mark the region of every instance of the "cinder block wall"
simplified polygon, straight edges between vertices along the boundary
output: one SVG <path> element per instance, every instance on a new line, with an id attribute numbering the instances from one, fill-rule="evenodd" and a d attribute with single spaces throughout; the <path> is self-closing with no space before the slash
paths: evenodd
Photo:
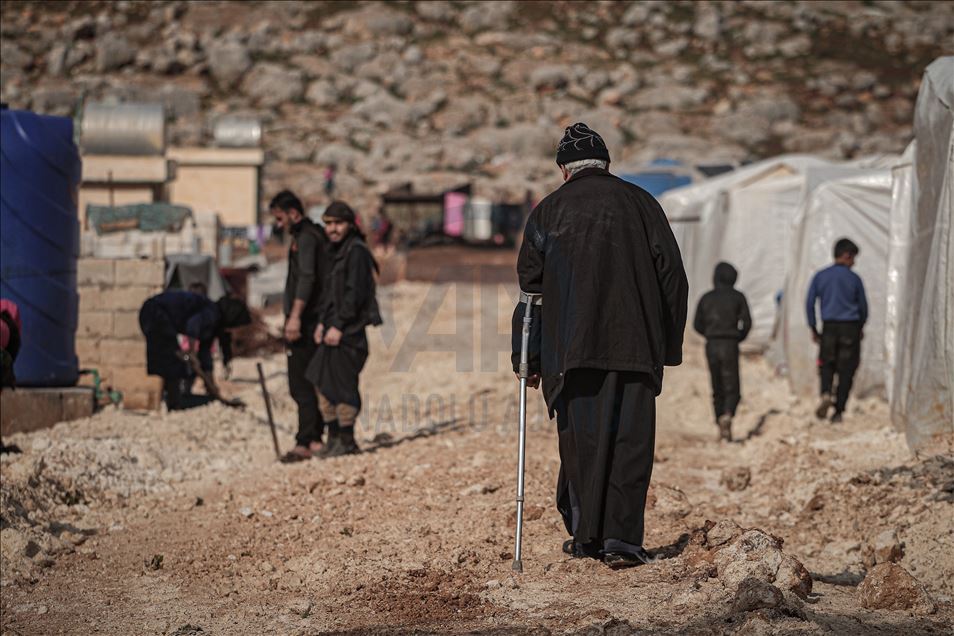
<path id="1" fill-rule="evenodd" d="M 138 313 L 145 300 L 163 289 L 165 270 L 164 259 L 135 259 L 81 258 L 78 262 L 78 279 L 80 307 L 76 346 L 81 369 L 92 368 L 98 369 L 104 383 L 123 392 L 125 407 L 137 409 L 157 409 L 161 399 L 161 379 L 146 374 L 145 342 L 138 325 Z M 82 383 L 91 384 L 90 377 L 84 377 Z"/>

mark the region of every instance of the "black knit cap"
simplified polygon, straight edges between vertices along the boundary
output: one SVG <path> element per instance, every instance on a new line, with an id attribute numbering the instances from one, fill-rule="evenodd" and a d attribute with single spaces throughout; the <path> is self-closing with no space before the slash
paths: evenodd
<path id="1" fill-rule="evenodd" d="M 323 219 L 334 219 L 348 222 L 354 224 L 356 220 L 356 216 L 354 210 L 345 202 L 335 200 L 325 210 L 322 215 Z"/>
<path id="2" fill-rule="evenodd" d="M 610 158 L 607 147 L 601 136 L 591 129 L 584 123 L 580 122 L 567 127 L 559 145 L 556 157 L 556 163 L 561 166 L 577 161 L 587 159 L 597 159 L 609 162 Z"/>

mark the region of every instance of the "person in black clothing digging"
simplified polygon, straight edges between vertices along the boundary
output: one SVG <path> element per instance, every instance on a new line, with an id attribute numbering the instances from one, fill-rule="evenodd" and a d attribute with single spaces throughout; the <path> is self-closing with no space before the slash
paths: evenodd
<path id="1" fill-rule="evenodd" d="M 360 452 L 354 438 L 354 426 L 361 407 L 358 377 L 368 357 L 367 325 L 377 326 L 382 323 L 376 299 L 374 274 L 378 268 L 361 232 L 356 226 L 355 212 L 345 203 L 337 201 L 330 203 L 323 216 L 328 237 L 331 242 L 331 271 L 327 278 L 319 313 L 320 321 L 313 334 L 317 350 L 307 369 L 306 376 L 317 388 L 320 411 L 329 429 L 328 444 L 320 456 L 331 457 Z"/>
<path id="2" fill-rule="evenodd" d="M 719 429 L 719 440 L 731 441 L 731 425 L 741 398 L 739 371 L 739 343 L 747 337 L 752 325 L 749 308 L 744 294 L 734 288 L 738 273 L 732 265 L 722 262 L 715 267 L 713 279 L 715 288 L 704 295 L 698 303 L 693 328 L 706 338 L 706 356 L 710 372 L 715 415 Z"/>
<path id="3" fill-rule="evenodd" d="M 324 426 L 314 387 L 305 377 L 305 371 L 317 348 L 311 336 L 319 321 L 318 314 L 323 280 L 328 271 L 328 241 L 323 229 L 305 216 L 302 203 L 292 192 L 285 190 L 276 195 L 270 203 L 270 210 L 278 226 L 292 235 L 288 258 L 288 270 L 282 306 L 285 314 L 284 336 L 286 348 L 289 391 L 297 406 L 299 423 L 295 447 L 281 459 L 285 463 L 304 461 L 323 449 L 322 438 Z"/>

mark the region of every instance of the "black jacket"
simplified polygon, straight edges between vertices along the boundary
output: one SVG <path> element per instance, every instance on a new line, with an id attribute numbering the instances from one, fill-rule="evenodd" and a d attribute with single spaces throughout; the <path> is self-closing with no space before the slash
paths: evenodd
<path id="1" fill-rule="evenodd" d="M 376 286 L 374 278 L 374 260 L 367 245 L 358 234 L 354 232 L 338 244 L 331 244 L 330 254 L 332 261 L 331 270 L 325 282 L 325 289 L 321 304 L 320 321 L 326 328 L 335 327 L 347 335 L 359 332 L 369 325 L 378 326 L 382 322 L 376 298 Z"/>
<path id="2" fill-rule="evenodd" d="M 741 341 L 747 337 L 752 325 L 749 309 L 745 296 L 733 287 L 737 279 L 737 271 L 729 263 L 719 263 L 715 269 L 713 278 L 715 288 L 703 295 L 698 304 L 694 320 L 694 329 L 707 339 L 730 339 Z"/>
<path id="3" fill-rule="evenodd" d="M 305 300 L 305 306 L 301 315 L 302 323 L 309 327 L 318 323 L 322 284 L 329 271 L 328 241 L 323 228 L 314 224 L 310 219 L 306 218 L 291 228 L 292 241 L 289 251 L 288 271 L 283 299 L 283 307 L 285 315 L 289 315 L 295 300 Z"/>
<path id="4" fill-rule="evenodd" d="M 657 393 L 661 390 L 663 366 L 680 365 L 687 310 L 688 283 L 678 247 L 662 208 L 649 193 L 601 169 L 585 169 L 576 174 L 537 205 L 527 221 L 517 266 L 520 287 L 523 291 L 543 294 L 539 352 L 544 395 L 551 410 L 568 371 L 579 368 L 645 372 L 654 378 Z M 514 312 L 513 357 L 515 371 L 519 360 L 520 330 L 524 307 L 521 303 Z"/>

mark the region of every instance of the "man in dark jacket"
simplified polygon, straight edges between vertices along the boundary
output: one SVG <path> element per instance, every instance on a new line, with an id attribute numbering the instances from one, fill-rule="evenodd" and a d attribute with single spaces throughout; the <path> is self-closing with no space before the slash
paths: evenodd
<path id="1" fill-rule="evenodd" d="M 306 368 L 317 350 L 311 335 L 319 322 L 318 315 L 323 280 L 328 270 L 328 242 L 324 231 L 305 216 L 302 203 L 294 194 L 286 190 L 275 196 L 270 203 L 270 210 L 278 226 L 291 235 L 288 259 L 288 271 L 283 299 L 285 317 L 284 334 L 286 346 L 289 391 L 298 408 L 298 428 L 295 447 L 281 459 L 287 463 L 306 460 L 323 448 L 322 441 L 324 425 L 313 385 L 305 377 Z"/>
<path id="2" fill-rule="evenodd" d="M 834 246 L 834 264 L 816 273 L 811 282 L 806 301 L 807 318 L 815 343 L 820 344 L 819 361 L 821 399 L 815 415 L 820 419 L 824 419 L 832 405 L 832 391 L 836 374 L 839 378 L 831 423 L 841 423 L 856 370 L 860 363 L 861 343 L 864 325 L 867 319 L 868 309 L 863 282 L 851 269 L 859 252 L 859 247 L 847 238 L 841 238 Z M 816 308 L 818 300 L 821 305 L 822 333 L 818 334 Z"/>
<path id="3" fill-rule="evenodd" d="M 367 326 L 382 324 L 376 298 L 374 274 L 378 267 L 357 225 L 354 211 L 345 203 L 336 200 L 324 211 L 323 218 L 331 246 L 332 264 L 320 310 L 320 321 L 313 333 L 317 351 L 307 370 L 307 378 L 317 387 L 320 410 L 329 430 L 329 441 L 322 457 L 332 457 L 359 452 L 354 436 L 354 426 L 361 407 L 359 376 L 368 356 Z"/>
<path id="4" fill-rule="evenodd" d="M 180 356 L 178 335 L 183 334 L 189 338 L 189 354 L 209 363 L 203 365 L 207 383 L 206 388 L 209 395 L 217 395 L 211 368 L 211 348 L 214 340 L 218 340 L 224 364 L 228 365 L 232 357 L 230 329 L 250 324 L 251 320 L 248 310 L 243 302 L 226 296 L 214 302 L 204 296 L 183 290 L 170 290 L 147 299 L 140 310 L 139 319 L 141 329 L 146 339 L 147 353 L 147 374 L 162 376 L 165 401 L 170 411 L 182 408 L 182 380 L 187 377 L 187 364 Z"/>
<path id="5" fill-rule="evenodd" d="M 731 441 L 731 424 L 741 397 L 739 371 L 739 343 L 747 337 L 752 324 L 748 305 L 744 294 L 734 288 L 738 273 L 732 265 L 722 262 L 715 267 L 713 279 L 715 288 L 703 295 L 698 304 L 694 321 L 694 329 L 706 338 L 706 356 L 710 372 L 715 415 L 719 430 L 720 440 Z"/>
<path id="6" fill-rule="evenodd" d="M 534 307 L 539 344 L 531 347 L 531 386 L 537 386 L 542 376 L 544 397 L 551 415 L 557 414 L 561 468 L 557 489 L 557 506 L 573 539 L 564 545 L 564 551 L 577 556 L 599 556 L 614 569 L 650 561 L 642 545 L 644 533 L 644 510 L 653 462 L 655 426 L 655 398 L 661 391 L 664 366 L 681 364 L 688 286 L 679 250 L 663 211 L 651 194 L 608 173 L 609 154 L 602 138 L 581 122 L 567 128 L 556 157 L 566 182 L 537 206 L 528 218 L 517 266 L 521 290 L 543 295 L 542 307 Z M 520 325 L 525 308 L 521 302 L 514 314 L 514 371 L 519 360 Z"/>

